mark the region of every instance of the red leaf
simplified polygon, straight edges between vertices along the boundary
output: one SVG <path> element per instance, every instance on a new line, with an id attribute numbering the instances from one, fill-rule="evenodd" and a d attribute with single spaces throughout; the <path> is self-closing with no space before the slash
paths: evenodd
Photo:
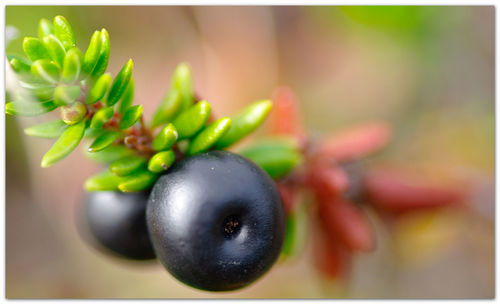
<path id="1" fill-rule="evenodd" d="M 465 193 L 457 188 L 440 186 L 426 182 L 421 179 L 416 179 L 403 174 L 394 170 L 385 169 L 379 169 L 375 170 L 371 170 L 365 177 L 363 182 L 366 196 L 369 202 L 382 210 L 397 214 L 419 209 L 428 209 L 448 206 L 453 205 L 460 205 L 463 201 L 465 197 Z"/>
<path id="2" fill-rule="evenodd" d="M 318 270 L 328 279 L 344 278 L 350 274 L 352 254 L 341 244 L 327 237 L 318 238 L 314 243 L 315 247 L 314 251 L 315 265 Z"/>
<path id="3" fill-rule="evenodd" d="M 391 137 L 391 129 L 390 125 L 384 122 L 373 122 L 356 126 L 333 134 L 323 141 L 319 148 L 318 153 L 319 157 L 325 157 L 334 159 L 341 162 L 353 160 L 365 157 L 376 152 L 386 146 Z"/>
<path id="4" fill-rule="evenodd" d="M 306 175 L 306 182 L 313 190 L 318 197 L 332 198 L 337 196 L 349 188 L 349 178 L 346 172 L 338 166 L 324 162 L 317 161 L 312 163 L 311 163 Z"/>
<path id="5" fill-rule="evenodd" d="M 305 137 L 305 133 L 302 124 L 298 99 L 292 90 L 288 87 L 278 87 L 273 94 L 273 110 L 271 113 L 271 125 L 272 133 L 286 135 L 290 135 L 302 141 Z"/>
<path id="6" fill-rule="evenodd" d="M 373 251 L 376 246 L 376 240 L 374 228 L 368 218 L 360 207 L 342 198 L 333 199 L 320 201 L 318 210 L 319 214 L 319 218 L 326 232 L 331 239 L 336 239 L 349 249 L 353 251 L 361 251 L 366 252 Z"/>
<path id="7" fill-rule="evenodd" d="M 290 186 L 286 185 L 282 183 L 278 183 L 277 185 L 280 193 L 285 211 L 286 214 L 288 214 L 293 210 L 296 203 L 296 193 L 294 189 Z"/>

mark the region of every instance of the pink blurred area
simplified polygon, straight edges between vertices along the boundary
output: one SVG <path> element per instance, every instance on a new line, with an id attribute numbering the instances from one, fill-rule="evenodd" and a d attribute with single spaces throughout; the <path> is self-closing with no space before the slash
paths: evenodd
<path id="1" fill-rule="evenodd" d="M 7 44 L 7 52 L 21 53 L 22 36 L 36 36 L 37 20 L 61 14 L 72 24 L 78 45 L 84 51 L 93 31 L 105 27 L 111 37 L 111 57 L 109 69 L 113 77 L 130 57 L 134 60 L 135 104 L 144 104 L 145 117 L 150 117 L 169 86 L 171 72 L 180 61 L 192 65 L 196 94 L 211 102 L 216 116 L 230 115 L 252 101 L 271 97 L 274 89 L 281 85 L 290 85 L 300 99 L 303 117 L 309 133 L 321 137 L 352 124 L 375 120 L 385 120 L 394 126 L 394 140 L 384 152 L 369 160 L 374 164 L 387 164 L 407 169 L 443 183 L 466 183 L 471 190 L 466 214 L 449 211 L 403 216 L 389 226 L 373 212 L 367 211 L 376 228 L 378 247 L 374 253 L 356 255 L 349 284 L 323 280 L 314 269 L 312 242 L 307 242 L 303 251 L 292 260 L 280 262 L 252 287 L 229 293 L 206 293 L 181 285 L 156 262 L 146 264 L 128 263 L 98 252 L 82 240 L 76 224 L 84 195 L 82 185 L 85 179 L 100 168 L 77 151 L 53 167 L 41 169 L 39 163 L 52 141 L 24 136 L 22 129 L 50 117 L 24 118 L 6 116 L 6 297 L 11 298 L 336 298 L 494 298 L 494 145 L 494 7 L 411 7 L 401 10 L 342 7 L 247 7 L 89 6 L 45 7 L 7 6 L 5 23 L 19 28 L 20 36 Z M 265 125 L 253 137 L 265 134 Z"/>

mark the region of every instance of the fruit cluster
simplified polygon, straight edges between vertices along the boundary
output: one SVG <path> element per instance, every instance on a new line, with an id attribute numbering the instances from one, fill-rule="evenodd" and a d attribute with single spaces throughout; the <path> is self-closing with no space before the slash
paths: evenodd
<path id="1" fill-rule="evenodd" d="M 214 291 L 233 290 L 246 286 L 260 277 L 271 267 L 280 255 L 285 258 L 297 253 L 307 236 L 303 228 L 310 216 L 316 226 L 314 252 L 318 269 L 329 277 L 342 277 L 349 273 L 349 263 L 354 252 L 374 251 L 376 243 L 374 229 L 360 204 L 369 203 L 379 214 L 393 216 L 417 210 L 454 206 L 463 201 L 464 193 L 456 189 L 412 182 L 393 172 L 365 169 L 363 159 L 380 150 L 388 143 L 391 133 L 390 125 L 383 122 L 365 124 L 317 141 L 308 136 L 301 124 L 297 98 L 289 88 L 278 88 L 272 100 L 256 101 L 236 116 L 214 119 L 209 102 L 199 99 L 194 92 L 189 65 L 181 64 L 174 71 L 169 89 L 149 122 L 144 120 L 141 105 L 133 105 L 134 89 L 133 64 L 130 59 L 113 79 L 106 70 L 110 54 L 109 36 L 105 29 L 95 32 L 84 55 L 76 46 L 71 28 L 65 17 L 57 16 L 52 24 L 43 18 L 39 25 L 39 38 L 25 38 L 22 46 L 27 57 L 8 55 L 9 63 L 16 76 L 16 88 L 7 88 L 9 102 L 5 111 L 11 115 L 37 116 L 60 109 L 60 119 L 25 129 L 27 135 L 58 139 L 42 159 L 42 167 L 48 167 L 62 159 L 75 149 L 84 138 L 91 139 L 85 154 L 92 160 L 106 165 L 106 169 L 86 180 L 84 187 L 89 193 L 85 206 L 85 218 L 89 229 L 98 246 L 126 258 L 138 260 L 158 259 L 171 274 L 181 281 L 196 288 Z M 240 155 L 221 150 L 229 147 L 256 129 L 270 112 L 272 106 L 271 136 L 256 141 L 241 150 Z M 310 205 L 301 199 L 303 191 L 311 194 Z"/>
<path id="2" fill-rule="evenodd" d="M 106 70 L 110 55 L 110 40 L 106 30 L 95 31 L 84 54 L 76 45 L 71 26 L 63 16 L 56 16 L 52 23 L 44 19 L 39 22 L 39 38 L 28 37 L 23 40 L 23 49 L 27 57 L 8 55 L 9 63 L 16 76 L 16 88 L 8 88 L 7 113 L 12 115 L 37 116 L 60 109 L 60 119 L 29 127 L 25 131 L 26 135 L 58 139 L 42 158 L 41 167 L 49 167 L 64 158 L 76 148 L 84 138 L 91 139 L 85 153 L 90 159 L 105 164 L 108 168 L 86 180 L 84 187 L 89 193 L 86 204 L 86 220 L 90 231 L 99 246 L 127 258 L 140 260 L 158 258 L 172 274 L 188 285 L 207 290 L 229 290 L 243 287 L 259 277 L 270 268 L 279 255 L 285 233 L 285 218 L 280 195 L 275 183 L 267 173 L 246 158 L 220 150 L 229 147 L 256 129 L 265 119 L 272 107 L 271 100 L 256 101 L 234 117 L 212 118 L 210 102 L 198 99 L 194 93 L 190 69 L 187 64 L 181 64 L 175 69 L 169 89 L 148 123 L 142 116 L 142 105 L 133 105 L 134 90 L 133 63 L 130 59 L 114 78 Z M 292 170 L 288 165 L 282 173 Z"/>

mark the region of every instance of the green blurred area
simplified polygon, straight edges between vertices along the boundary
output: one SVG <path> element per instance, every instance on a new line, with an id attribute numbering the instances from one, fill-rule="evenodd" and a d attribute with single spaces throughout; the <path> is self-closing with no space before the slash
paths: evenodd
<path id="1" fill-rule="evenodd" d="M 64 15 L 72 25 L 78 46 L 85 51 L 93 31 L 105 27 L 111 35 L 111 56 L 109 68 L 113 76 L 130 57 L 134 60 L 135 104 L 143 104 L 147 118 L 162 99 L 170 81 L 169 77 L 177 63 L 187 61 L 192 66 L 196 92 L 212 103 L 217 116 L 229 115 L 253 101 L 270 97 L 278 85 L 290 85 L 299 96 L 307 130 L 313 135 L 321 136 L 359 122 L 386 120 L 394 125 L 394 140 L 387 150 L 372 159 L 373 163 L 392 163 L 432 175 L 461 177 L 476 188 L 468 234 L 458 236 L 458 242 L 445 254 L 429 258 L 417 269 L 409 270 L 397 263 L 389 249 L 386 231 L 382 228 L 380 249 L 373 256 L 361 256 L 353 277 L 347 297 L 458 297 L 481 298 L 494 296 L 493 216 L 494 204 L 494 66 L 495 62 L 494 35 L 495 12 L 493 6 L 377 6 L 303 7 L 287 6 L 265 7 L 93 6 L 6 6 L 6 25 L 19 29 L 19 36 L 6 46 L 6 53 L 22 54 L 22 39 L 26 36 L 37 36 L 38 19 Z M 318 281 L 308 249 L 296 262 L 276 265 L 270 273 L 250 288 L 227 294 L 212 294 L 195 291 L 178 283 L 158 265 L 128 265 L 95 251 L 82 241 L 75 224 L 83 196 L 82 181 L 99 168 L 77 152 L 51 169 L 39 169 L 40 158 L 50 146 L 51 140 L 27 138 L 21 129 L 58 114 L 50 113 L 40 120 L 6 117 L 7 192 L 6 197 L 6 296 L 15 298 L 78 297 L 304 297 L 309 298 L 338 296 L 333 285 Z M 384 268 L 392 275 L 378 279 Z M 439 278 L 439 284 L 429 278 Z M 406 238 L 398 233 L 398 240 Z"/>

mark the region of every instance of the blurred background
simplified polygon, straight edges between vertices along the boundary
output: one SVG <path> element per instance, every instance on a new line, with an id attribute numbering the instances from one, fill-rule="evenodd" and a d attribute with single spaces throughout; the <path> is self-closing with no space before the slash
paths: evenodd
<path id="1" fill-rule="evenodd" d="M 192 66 L 197 94 L 211 102 L 217 115 L 230 115 L 252 101 L 269 97 L 278 85 L 289 85 L 300 98 L 305 125 L 311 134 L 321 136 L 359 122 L 382 119 L 394 125 L 394 141 L 375 161 L 404 167 L 430 178 L 464 182 L 471 190 L 466 213 L 413 214 L 400 218 L 388 228 L 374 213 L 369 213 L 377 229 L 378 247 L 374 253 L 356 255 L 352 274 L 347 285 L 321 279 L 314 267 L 308 242 L 299 256 L 276 265 L 258 282 L 243 290 L 229 293 L 205 293 L 185 286 L 175 280 L 157 263 L 127 263 L 97 251 L 81 239 L 75 222 L 84 197 L 82 182 L 100 168 L 77 152 L 51 168 L 42 169 L 38 163 L 53 141 L 26 137 L 22 128 L 50 119 L 51 114 L 35 118 L 6 117 L 6 297 L 11 298 L 152 298 L 198 297 L 321 298 L 328 297 L 375 298 L 494 298 L 494 16 L 494 6 L 474 7 L 362 7 L 235 7 L 73 6 L 61 7 L 39 6 L 6 6 L 6 25 L 16 27 L 20 34 L 6 45 L 7 53 L 22 54 L 22 37 L 37 36 L 38 19 L 64 15 L 72 25 L 78 46 L 85 51 L 93 31 L 105 27 L 112 38 L 109 71 L 114 75 L 129 58 L 133 58 L 136 90 L 135 104 L 144 104 L 145 117 L 149 117 L 167 89 L 175 66 L 184 60 Z"/>

